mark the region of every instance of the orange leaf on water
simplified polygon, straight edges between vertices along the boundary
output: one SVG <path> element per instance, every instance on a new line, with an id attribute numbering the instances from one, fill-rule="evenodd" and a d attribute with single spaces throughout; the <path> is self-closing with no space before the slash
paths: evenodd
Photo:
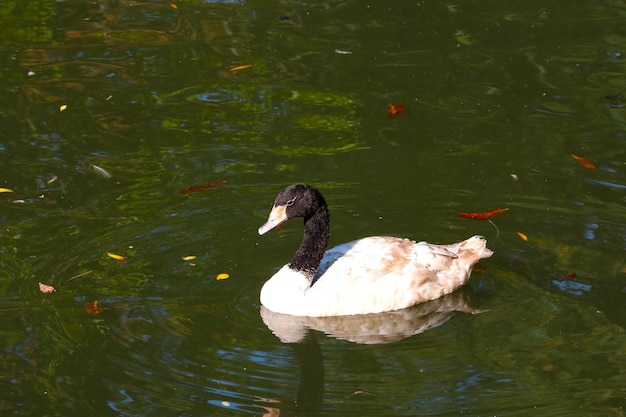
<path id="1" fill-rule="evenodd" d="M 483 212 L 479 212 L 459 213 L 457 217 L 464 218 L 480 220 L 487 220 L 509 210 L 508 208 L 500 208 Z"/>
<path id="2" fill-rule="evenodd" d="M 127 262 L 127 258 L 123 256 L 111 253 L 107 253 L 107 257 L 108 256 L 114 259 L 125 263 Z"/>
<path id="3" fill-rule="evenodd" d="M 181 195 L 187 195 L 191 193 L 213 188 L 223 184 L 227 183 L 227 180 L 223 180 L 219 181 L 207 184 L 191 186 L 180 191 Z"/>
<path id="4" fill-rule="evenodd" d="M 571 156 L 575 159 L 584 167 L 590 169 L 597 169 L 597 165 L 586 158 L 572 154 Z"/>
<path id="5" fill-rule="evenodd" d="M 518 236 L 523 240 L 527 242 L 528 242 L 528 238 L 525 234 L 521 232 L 517 232 Z"/>
<path id="6" fill-rule="evenodd" d="M 94 301 L 85 305 L 85 309 L 87 313 L 95 316 L 103 312 L 103 308 L 99 306 L 98 300 L 94 300 Z"/>
<path id="7" fill-rule="evenodd" d="M 390 119 L 394 118 L 399 114 L 404 112 L 404 106 L 401 104 L 389 104 L 386 110 Z"/>
<path id="8" fill-rule="evenodd" d="M 42 293 L 46 294 L 50 294 L 55 292 L 56 291 L 54 287 L 39 282 L 38 285 L 39 285 L 39 289 Z"/>
<path id="9" fill-rule="evenodd" d="M 229 69 L 230 73 L 231 72 L 237 71 L 245 69 L 252 67 L 252 65 L 240 65 L 242 66 L 237 66 Z"/>

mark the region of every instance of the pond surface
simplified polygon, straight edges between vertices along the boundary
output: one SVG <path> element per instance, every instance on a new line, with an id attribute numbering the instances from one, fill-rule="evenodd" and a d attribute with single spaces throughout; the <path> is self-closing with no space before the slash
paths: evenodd
<path id="1" fill-rule="evenodd" d="M 7 1 L 0 12 L 1 68 L 0 109 L 0 318 L 0 411 L 13 416 L 229 416 L 234 415 L 297 416 L 624 416 L 626 412 L 626 95 L 626 5 L 621 2 L 496 1 L 455 3 L 382 1 L 269 2 L 257 1 L 14 1 Z M 481 263 L 464 289 L 443 299 L 406 311 L 371 317 L 291 321 L 261 311 L 257 295 L 264 281 L 291 258 L 301 239 L 302 225 L 297 220 L 260 238 L 257 233 L 278 191 L 294 182 L 307 182 L 321 189 L 331 207 L 331 246 L 368 235 L 393 235 L 447 244 L 481 233 L 495 254 Z M 459 218 L 458 213 L 477 213 L 500 208 L 509 209 L 490 221 Z M 404 111 L 390 119 L 387 105 L 403 105 Z M 39 282 L 55 287 L 55 294 L 41 293 Z"/>

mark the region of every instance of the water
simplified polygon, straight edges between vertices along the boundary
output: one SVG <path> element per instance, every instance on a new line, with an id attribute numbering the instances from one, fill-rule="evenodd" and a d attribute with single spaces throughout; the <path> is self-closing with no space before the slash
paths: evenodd
<path id="1" fill-rule="evenodd" d="M 625 268 L 624 94 L 625 6 L 615 2 L 563 4 L 557 2 L 427 3 L 385 2 L 268 3 L 264 2 L 74 2 L 12 1 L 2 11 L 2 87 L 0 91 L 0 187 L 14 191 L 0 193 L 1 322 L 0 408 L 5 415 L 407 415 L 558 415 L 622 416 L 626 405 Z M 276 193 L 289 183 L 304 181 L 320 187 L 331 205 L 332 245 L 373 234 L 389 234 L 446 244 L 478 233 L 486 236 L 495 256 L 482 262 L 466 289 L 452 297 L 396 315 L 367 319 L 372 330 L 389 332 L 380 340 L 354 330 L 367 320 L 286 321 L 286 330 L 261 314 L 257 296 L 262 283 L 294 253 L 302 234 L 299 221 L 259 238 L 255 230 L 264 222 Z M 459 212 L 477 212 L 504 207 L 510 209 L 490 222 L 457 218 Z M 405 112 L 390 120 L 385 109 L 389 103 L 404 104 Z M 223 182 L 213 188 L 182 195 L 189 186 Z M 598 168 L 583 167 L 572 155 L 589 158 Z M 38 282 L 56 287 L 54 295 L 39 292 Z M 456 310 L 470 308 L 486 310 L 476 315 Z M 127 262 L 116 261 L 106 253 L 127 257 Z M 301 343 L 285 343 L 295 333 Z"/>

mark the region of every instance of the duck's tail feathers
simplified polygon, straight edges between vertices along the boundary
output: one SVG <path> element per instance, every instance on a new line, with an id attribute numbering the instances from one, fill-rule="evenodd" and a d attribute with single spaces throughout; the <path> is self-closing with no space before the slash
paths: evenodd
<path id="1" fill-rule="evenodd" d="M 468 254 L 473 253 L 476 258 L 476 262 L 481 259 L 487 258 L 493 255 L 493 252 L 487 248 L 487 242 L 484 237 L 479 235 L 475 235 L 466 240 L 462 242 L 459 248 L 458 255 L 463 256 L 463 252 L 469 252 L 464 256 L 473 257 Z"/>

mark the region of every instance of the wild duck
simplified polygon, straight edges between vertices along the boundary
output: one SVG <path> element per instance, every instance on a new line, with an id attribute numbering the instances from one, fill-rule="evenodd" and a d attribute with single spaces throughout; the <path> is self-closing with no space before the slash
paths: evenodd
<path id="1" fill-rule="evenodd" d="M 314 187 L 303 184 L 295 184 L 287 187 L 279 193 L 275 200 L 267 221 L 257 232 L 262 235 L 291 218 L 304 217 L 304 234 L 302 242 L 291 261 L 285 265 L 263 285 L 260 295 L 261 304 L 271 311 L 298 316 L 322 317 L 376 313 L 407 308 L 420 303 L 436 299 L 450 293 L 467 282 L 473 267 L 481 259 L 489 257 L 493 254 L 486 246 L 486 240 L 481 236 L 475 236 L 457 243 L 442 245 L 419 242 L 404 238 L 381 236 L 364 237 L 326 250 L 330 234 L 328 206 L 322 194 Z"/>

